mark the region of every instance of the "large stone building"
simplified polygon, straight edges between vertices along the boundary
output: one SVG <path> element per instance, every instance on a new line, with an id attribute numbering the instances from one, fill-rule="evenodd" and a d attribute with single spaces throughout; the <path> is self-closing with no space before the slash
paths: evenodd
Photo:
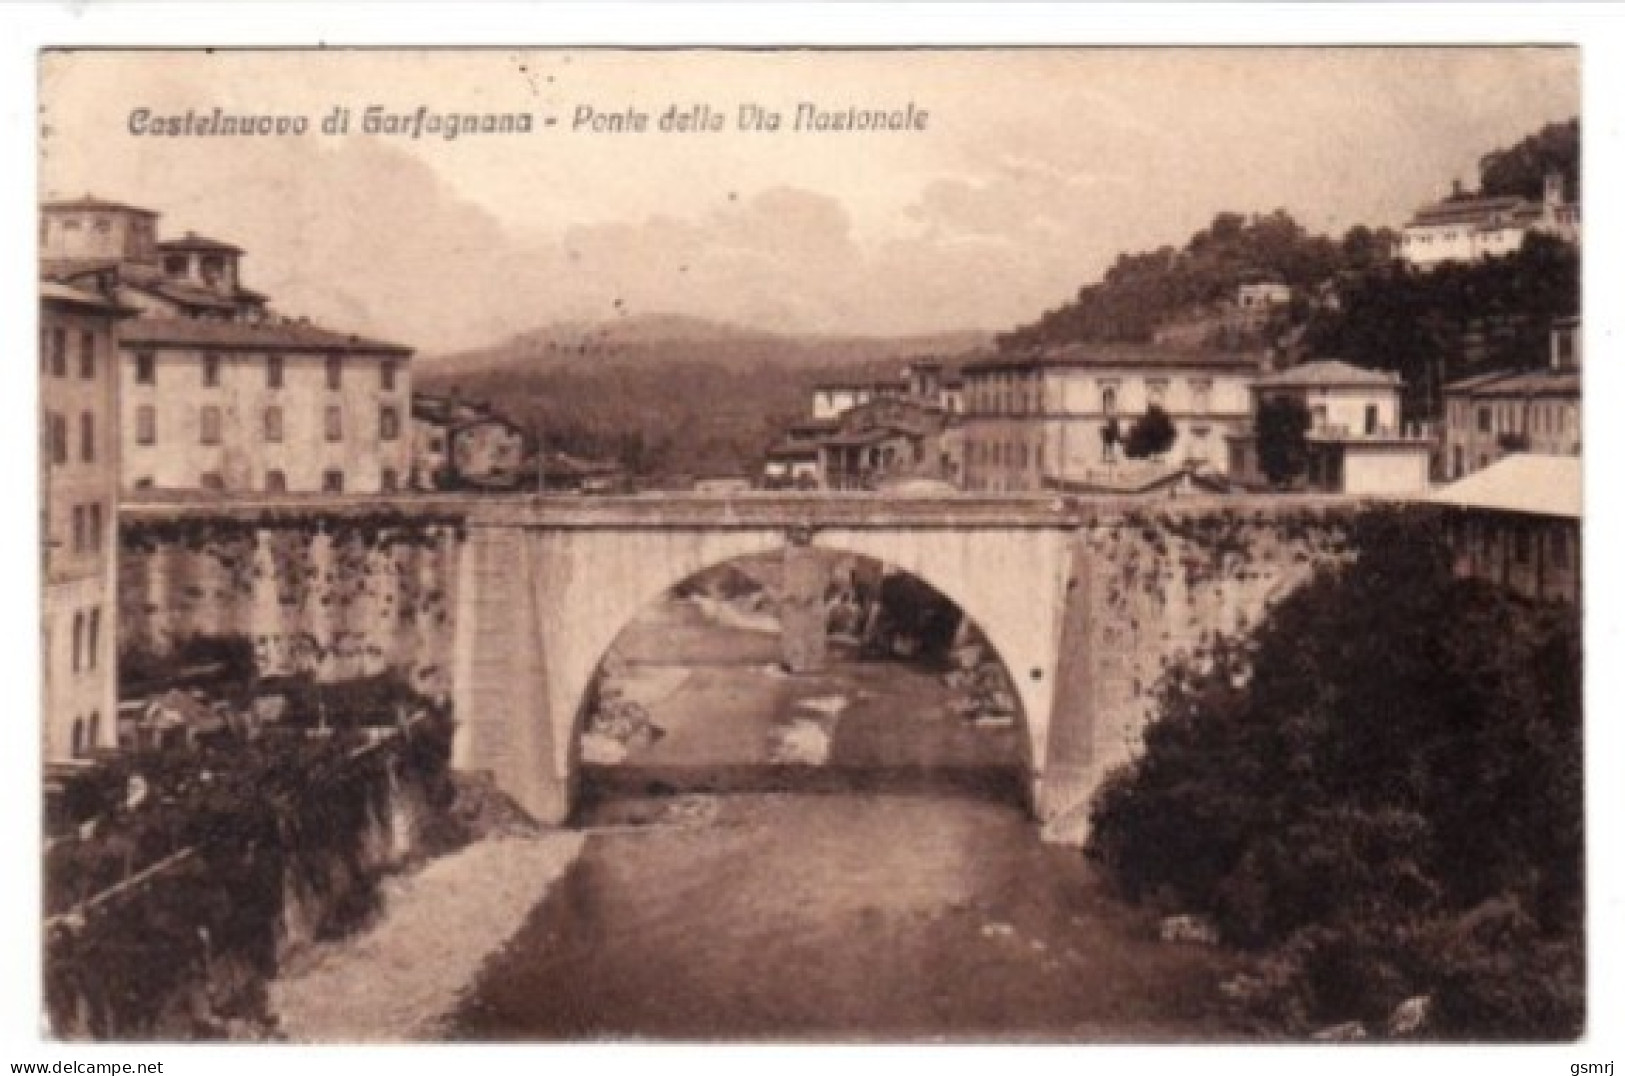
<path id="1" fill-rule="evenodd" d="M 1111 486 L 1123 464 L 1123 443 L 1135 421 L 1156 405 L 1171 419 L 1176 440 L 1161 462 L 1164 467 L 1222 471 L 1226 466 L 1225 435 L 1248 429 L 1251 417 L 1249 388 L 1261 371 L 1258 355 L 1126 345 L 1077 344 L 1056 348 L 992 354 L 964 366 L 964 489 L 991 492 Z"/>
<path id="2" fill-rule="evenodd" d="M 136 318 L 122 327 L 120 383 L 124 487 L 129 490 L 256 490 L 270 492 L 386 492 L 404 488 L 411 469 L 409 351 L 398 346 L 294 323 L 249 323 L 187 318 Z"/>
<path id="3" fill-rule="evenodd" d="M 1412 265 L 1427 268 L 1449 261 L 1467 262 L 1517 251 L 1529 233 L 1545 233 L 1579 243 L 1580 233 L 1580 204 L 1566 201 L 1562 176 L 1554 174 L 1546 176 L 1543 199 L 1539 201 L 1513 196 L 1481 197 L 1464 195 L 1458 186 L 1452 198 L 1420 208 L 1404 228 L 1400 256 Z"/>
<path id="4" fill-rule="evenodd" d="M 1581 339 L 1579 319 L 1565 319 L 1553 325 L 1550 336 L 1550 356 L 1547 368 L 1529 371 L 1502 371 L 1474 376 L 1445 385 L 1444 470 L 1447 478 L 1458 479 L 1489 466 L 1509 453 L 1526 452 L 1547 455 L 1579 455 L 1581 448 Z"/>
<path id="5" fill-rule="evenodd" d="M 47 762 L 63 762 L 116 743 L 114 556 L 118 483 L 115 326 L 129 312 L 107 294 L 46 280 L 40 284 L 40 487 L 42 558 L 43 749 Z"/>
<path id="6" fill-rule="evenodd" d="M 268 309 L 266 297 L 242 286 L 240 247 L 194 234 L 158 241 L 156 212 L 87 197 L 46 203 L 41 212 L 42 269 L 52 279 L 81 288 L 94 282 L 141 315 L 123 325 L 119 335 L 120 463 L 124 490 L 250 490 L 274 492 L 379 492 L 405 487 L 411 468 L 409 349 L 276 316 Z"/>

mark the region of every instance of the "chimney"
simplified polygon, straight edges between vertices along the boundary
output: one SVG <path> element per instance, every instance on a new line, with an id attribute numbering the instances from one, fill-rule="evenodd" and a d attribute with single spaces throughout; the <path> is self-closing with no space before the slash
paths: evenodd
<path id="1" fill-rule="evenodd" d="M 1544 184 L 1544 202 L 1547 207 L 1555 208 L 1565 204 L 1564 190 L 1565 184 L 1561 173 L 1554 170 L 1546 173 Z"/>

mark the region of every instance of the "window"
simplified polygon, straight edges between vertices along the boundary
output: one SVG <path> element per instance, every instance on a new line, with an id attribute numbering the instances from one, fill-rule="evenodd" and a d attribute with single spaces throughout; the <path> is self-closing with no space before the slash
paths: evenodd
<path id="1" fill-rule="evenodd" d="M 221 255 L 204 255 L 200 263 L 200 274 L 204 281 L 210 284 L 218 282 L 225 272 L 225 261 Z"/>
<path id="2" fill-rule="evenodd" d="M 287 486 L 285 473 L 280 470 L 269 470 L 266 474 L 265 484 L 267 492 L 276 493 L 286 492 Z"/>
<path id="3" fill-rule="evenodd" d="M 326 409 L 325 418 L 325 436 L 328 441 L 341 441 L 343 436 L 343 412 L 341 407 L 331 406 Z"/>
<path id="4" fill-rule="evenodd" d="M 1478 408 L 1477 415 L 1477 424 L 1478 432 L 1483 433 L 1487 433 L 1492 432 L 1492 418 L 1491 409 L 1486 405 L 1482 405 Z"/>
<path id="5" fill-rule="evenodd" d="M 100 551 L 102 547 L 103 522 L 101 502 L 91 503 L 87 508 L 87 552 L 96 553 Z"/>
<path id="6" fill-rule="evenodd" d="M 221 440 L 221 414 L 218 406 L 208 405 L 201 408 L 200 419 L 200 439 L 202 444 L 209 445 L 218 445 Z"/>
<path id="7" fill-rule="evenodd" d="M 140 445 L 152 445 L 156 443 L 155 409 L 152 405 L 141 405 L 136 410 L 136 443 Z"/>
<path id="8" fill-rule="evenodd" d="M 392 406 L 385 406 L 380 409 L 380 441 L 393 441 L 398 439 L 400 422 L 398 410 Z"/>
<path id="9" fill-rule="evenodd" d="M 52 462 L 57 465 L 66 465 L 69 458 L 67 421 L 65 416 L 58 414 L 50 414 L 48 420 Z"/>
<path id="10" fill-rule="evenodd" d="M 87 546 L 87 522 L 86 507 L 82 505 L 74 505 L 72 509 L 72 549 L 75 554 L 82 554 Z"/>
<path id="11" fill-rule="evenodd" d="M 50 359 L 51 373 L 57 377 L 67 377 L 67 334 L 64 328 L 54 328 L 51 332 Z"/>
<path id="12" fill-rule="evenodd" d="M 383 492 L 396 492 L 399 487 L 399 483 L 398 472 L 393 468 L 384 468 L 381 473 L 381 484 Z"/>
<path id="13" fill-rule="evenodd" d="M 284 361 L 282 356 L 276 355 L 268 355 L 266 361 L 267 387 L 271 389 L 279 389 L 283 387 L 284 369 Z"/>
<path id="14" fill-rule="evenodd" d="M 1364 432 L 1368 435 L 1372 435 L 1377 432 L 1378 420 L 1378 409 L 1376 405 L 1367 405 L 1365 409 L 1365 425 Z"/>
<path id="15" fill-rule="evenodd" d="M 1555 527 L 1548 532 L 1550 554 L 1553 567 L 1565 571 L 1569 566 L 1568 536 L 1566 531 L 1560 527 Z"/>
<path id="16" fill-rule="evenodd" d="M 100 608 L 90 610 L 88 622 L 86 646 L 86 660 L 87 668 L 93 670 L 97 667 L 99 643 Z M 94 717 L 92 727 L 94 729 Z"/>
<path id="17" fill-rule="evenodd" d="M 89 331 L 83 331 L 80 335 L 80 377 L 89 380 L 96 378 L 97 359 L 95 334 Z"/>
<path id="18" fill-rule="evenodd" d="M 201 488 L 211 491 L 224 491 L 225 485 L 222 476 L 217 472 L 207 472 L 200 475 L 199 483 Z"/>
<path id="19" fill-rule="evenodd" d="M 151 352 L 137 352 L 135 359 L 135 380 L 137 384 L 155 384 L 155 355 Z"/>
<path id="20" fill-rule="evenodd" d="M 1531 559 L 1532 545 L 1530 532 L 1526 527 L 1518 526 L 1514 532 L 1514 558 L 1519 565 L 1528 565 Z"/>
<path id="21" fill-rule="evenodd" d="M 82 462 L 94 462 L 96 455 L 96 448 L 94 414 L 85 411 L 81 414 L 80 427 L 80 456 Z"/>
<path id="22" fill-rule="evenodd" d="M 1101 405 L 1103 413 L 1110 415 L 1116 414 L 1117 408 L 1117 392 L 1115 387 L 1107 386 L 1101 389 Z"/>
<path id="23" fill-rule="evenodd" d="M 84 724 L 83 719 L 76 718 L 72 727 L 71 740 L 71 755 L 76 758 L 82 756 L 84 752 Z"/>
<path id="24" fill-rule="evenodd" d="M 220 380 L 220 359 L 218 355 L 212 353 L 204 354 L 202 367 L 203 383 L 204 387 L 218 387 Z"/>
<path id="25" fill-rule="evenodd" d="M 154 479 L 150 477 L 145 476 L 136 478 L 133 482 L 133 488 L 137 490 L 151 490 L 155 487 Z"/>
<path id="26" fill-rule="evenodd" d="M 381 386 L 384 391 L 394 391 L 396 384 L 397 362 L 392 359 L 384 359 L 380 365 Z"/>
<path id="27" fill-rule="evenodd" d="M 344 476 L 342 471 L 336 470 L 329 470 L 324 472 L 323 479 L 323 492 L 335 493 L 342 492 L 344 488 Z"/>
<path id="28" fill-rule="evenodd" d="M 342 361 L 339 355 L 328 355 L 325 362 L 326 382 L 329 390 L 338 391 L 342 385 Z"/>
<path id="29" fill-rule="evenodd" d="M 96 748 L 99 744 L 99 734 L 100 716 L 99 711 L 93 711 L 90 716 L 86 736 L 85 745 L 87 752 Z"/>
<path id="30" fill-rule="evenodd" d="M 188 273 L 188 259 L 186 255 L 167 255 L 164 259 L 164 272 L 171 276 L 185 277 Z"/>
<path id="31" fill-rule="evenodd" d="M 274 406 L 266 409 L 264 416 L 264 438 L 265 442 L 279 443 L 283 441 L 283 411 L 281 407 Z"/>
<path id="32" fill-rule="evenodd" d="M 1210 400 L 1213 383 L 1211 379 L 1205 378 L 1191 380 L 1190 385 L 1192 396 L 1192 410 L 1198 414 L 1206 414 L 1210 409 Z"/>
<path id="33" fill-rule="evenodd" d="M 72 659 L 71 670 L 76 673 L 80 670 L 83 658 L 84 632 L 85 628 L 83 612 L 75 612 L 73 626 Z"/>

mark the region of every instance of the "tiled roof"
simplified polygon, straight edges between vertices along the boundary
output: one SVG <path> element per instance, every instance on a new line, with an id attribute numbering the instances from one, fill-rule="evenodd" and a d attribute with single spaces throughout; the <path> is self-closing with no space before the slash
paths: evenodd
<path id="1" fill-rule="evenodd" d="M 158 212 L 140 207 L 104 200 L 88 194 L 74 199 L 52 200 L 42 203 L 41 209 L 52 210 L 96 210 L 133 212 L 152 217 L 160 216 Z"/>
<path id="2" fill-rule="evenodd" d="M 323 329 L 312 325 L 296 323 L 254 323 L 183 319 L 139 318 L 125 324 L 120 334 L 121 344 L 187 347 L 204 347 L 225 350 L 306 351 L 410 354 L 412 350 L 401 345 Z"/>
<path id="3" fill-rule="evenodd" d="M 162 240 L 157 245 L 160 250 L 207 250 L 241 255 L 245 251 L 232 244 L 190 233 L 181 238 Z"/>
<path id="4" fill-rule="evenodd" d="M 230 297 L 208 289 L 171 281 L 160 281 L 152 283 L 131 283 L 132 287 L 151 292 L 183 306 L 198 307 L 228 311 L 236 310 L 238 304 Z"/>
<path id="5" fill-rule="evenodd" d="M 94 309 L 115 314 L 125 314 L 134 313 L 108 297 L 52 280 L 41 280 L 40 285 L 40 296 L 43 301 Z"/>
<path id="6" fill-rule="evenodd" d="M 1502 196 L 1483 198 L 1468 198 L 1436 203 L 1419 209 L 1407 226 L 1435 226 L 1488 221 L 1499 217 L 1508 220 L 1524 220 L 1540 216 L 1541 208 L 1537 204 L 1516 196 Z"/>
<path id="7" fill-rule="evenodd" d="M 966 362 L 962 369 L 966 375 L 1003 369 L 1033 369 L 1049 367 L 1068 367 L 1114 369 L 1154 368 L 1193 369 L 1256 369 L 1260 362 L 1260 355 L 1232 352 L 1185 350 L 1149 345 L 1106 343 L 1075 343 L 1054 347 L 992 353 Z"/>
<path id="8" fill-rule="evenodd" d="M 1472 395 L 1483 396 L 1562 395 L 1578 396 L 1580 392 L 1580 375 L 1575 371 L 1538 370 L 1509 376 L 1491 383 L 1476 390 Z"/>
<path id="9" fill-rule="evenodd" d="M 1486 468 L 1433 492 L 1430 498 L 1433 502 L 1452 506 L 1574 519 L 1581 518 L 1583 492 L 1580 457 L 1521 453 L 1509 455 Z"/>
<path id="10" fill-rule="evenodd" d="M 1543 395 L 1579 396 L 1581 390 L 1580 373 L 1572 370 L 1537 369 L 1528 371 L 1502 371 L 1478 375 L 1447 384 L 1443 390 L 1446 395 L 1463 395 L 1471 397 L 1489 397 Z"/>
<path id="11" fill-rule="evenodd" d="M 1316 360 L 1259 378 L 1254 388 L 1371 386 L 1380 387 L 1397 387 L 1402 383 L 1397 373 L 1361 368 L 1340 360 Z"/>

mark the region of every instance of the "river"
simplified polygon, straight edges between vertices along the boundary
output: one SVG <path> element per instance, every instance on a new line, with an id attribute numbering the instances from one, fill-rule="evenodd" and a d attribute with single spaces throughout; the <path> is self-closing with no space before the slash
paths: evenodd
<path id="1" fill-rule="evenodd" d="M 593 769 L 580 822 L 588 835 L 582 853 L 505 948 L 489 960 L 452 1023 L 452 1037 L 466 1039 L 856 1040 L 993 1039 L 1168 1041 L 1234 1038 L 1217 1002 L 1230 959 L 1216 949 L 1160 943 L 1149 918 L 1111 898 L 1077 849 L 1042 844 L 1025 808 L 1020 728 L 978 728 L 951 712 L 940 675 L 903 664 L 836 660 L 825 674 L 788 678 L 767 665 L 772 646 L 696 623 L 692 613 L 667 610 L 624 648 L 634 660 L 655 653 L 729 655 L 666 678 L 648 708 L 667 734 L 620 765 Z"/>

